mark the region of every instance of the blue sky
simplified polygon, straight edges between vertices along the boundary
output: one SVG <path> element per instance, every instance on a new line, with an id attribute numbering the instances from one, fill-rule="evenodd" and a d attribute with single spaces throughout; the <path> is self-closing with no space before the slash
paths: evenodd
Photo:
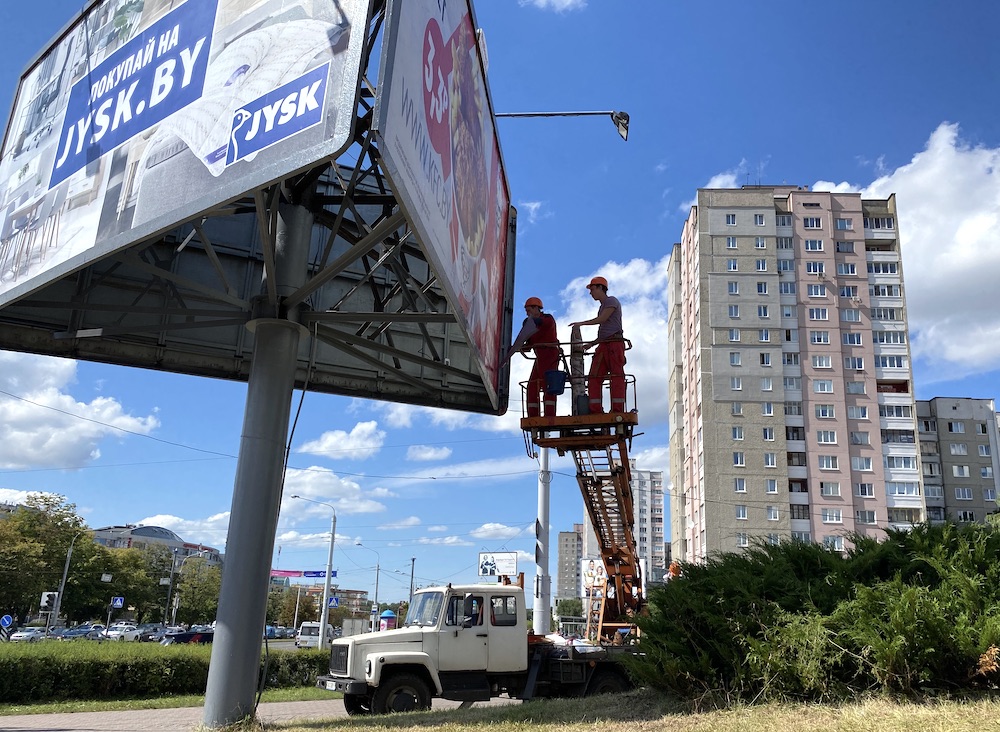
<path id="1" fill-rule="evenodd" d="M 638 378 L 641 431 L 633 446 L 641 468 L 667 470 L 666 260 L 698 187 L 785 183 L 897 196 L 918 398 L 949 396 L 995 397 L 1000 354 L 1000 310 L 995 305 L 1000 262 L 1000 101 L 1000 45 L 995 42 L 1000 6 L 990 3 L 944 5 L 927 0 L 821 3 L 522 0 L 480 0 L 475 11 L 488 43 L 490 87 L 497 112 L 623 110 L 632 116 L 629 140 L 623 143 L 607 118 L 500 119 L 498 125 L 514 203 L 519 210 L 516 300 L 537 294 L 561 324 L 591 317 L 595 308 L 582 285 L 602 273 L 623 303 L 630 369 Z M 373 590 L 376 558 L 381 564 L 380 600 L 406 597 L 412 556 L 417 584 L 474 579 L 478 551 L 520 551 L 520 568 L 531 577 L 537 470 L 516 428 L 519 403 L 506 418 L 491 418 L 308 394 L 296 430 L 274 561 L 281 569 L 319 569 L 325 564 L 330 510 L 286 497 L 294 493 L 336 505 L 339 514 L 335 563 L 342 585 Z M 27 491 L 53 491 L 76 503 L 91 526 L 139 522 L 166 525 L 188 539 L 224 548 L 245 394 L 242 384 L 0 353 L 0 498 L 17 499 Z M 83 5 L 82 0 L 0 2 L 0 107 L 6 115 L 22 68 Z M 552 537 L 583 519 L 582 501 L 568 461 L 553 460 Z M 513 380 L 525 379 L 528 363 L 517 360 Z"/>

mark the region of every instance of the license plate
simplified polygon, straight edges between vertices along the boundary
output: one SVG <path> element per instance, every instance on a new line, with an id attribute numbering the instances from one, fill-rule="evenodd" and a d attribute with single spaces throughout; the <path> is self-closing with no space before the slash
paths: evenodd
<path id="1" fill-rule="evenodd" d="M 336 691 L 336 682 L 331 681 L 327 681 L 326 684 L 326 689 L 332 691 Z"/>

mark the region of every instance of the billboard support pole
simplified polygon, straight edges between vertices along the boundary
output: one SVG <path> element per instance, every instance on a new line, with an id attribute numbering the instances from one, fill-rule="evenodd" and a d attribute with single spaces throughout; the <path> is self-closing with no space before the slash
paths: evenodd
<path id="1" fill-rule="evenodd" d="M 256 310 L 262 315 L 248 324 L 255 337 L 232 503 L 219 605 L 205 700 L 203 723 L 208 728 L 226 727 L 253 715 L 272 555 L 282 489 L 286 444 L 302 326 L 297 323 L 297 307 L 286 313 L 281 300 L 304 283 L 307 272 L 309 244 L 313 215 L 303 205 L 279 204 L 275 252 L 274 282 L 265 282 L 266 288 L 277 295 L 278 308 L 272 310 L 265 295 L 258 298 Z"/>
<path id="2" fill-rule="evenodd" d="M 535 548 L 536 564 L 536 575 L 532 623 L 534 635 L 545 635 L 549 633 L 551 612 L 549 564 L 549 514 L 551 473 L 549 469 L 549 448 L 543 447 L 539 450 L 538 495 L 538 516 L 536 522 L 536 544 Z"/>

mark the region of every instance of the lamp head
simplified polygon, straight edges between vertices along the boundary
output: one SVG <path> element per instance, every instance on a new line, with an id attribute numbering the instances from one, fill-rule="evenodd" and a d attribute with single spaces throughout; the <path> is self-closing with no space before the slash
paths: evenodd
<path id="1" fill-rule="evenodd" d="M 611 117 L 616 127 L 618 132 L 624 141 L 628 140 L 629 117 L 627 112 L 620 111 L 611 113 Z"/>

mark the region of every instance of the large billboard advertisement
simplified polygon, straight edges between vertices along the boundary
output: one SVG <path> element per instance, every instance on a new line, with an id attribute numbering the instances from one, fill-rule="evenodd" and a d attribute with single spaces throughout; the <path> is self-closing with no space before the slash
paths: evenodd
<path id="1" fill-rule="evenodd" d="M 350 142 L 370 0 L 104 0 L 92 3 L 22 76 L 0 153 L 0 306 L 106 254 L 141 240 L 338 153 Z"/>
<path id="2" fill-rule="evenodd" d="M 511 219 L 510 194 L 495 126 L 494 114 L 484 69 L 484 54 L 469 1 L 443 3 L 438 0 L 394 0 L 390 1 L 376 115 L 383 158 L 396 193 L 426 249 L 440 281 L 457 308 L 471 345 L 477 350 L 486 383 L 498 386 L 504 296 L 507 288 L 508 238 Z"/>

